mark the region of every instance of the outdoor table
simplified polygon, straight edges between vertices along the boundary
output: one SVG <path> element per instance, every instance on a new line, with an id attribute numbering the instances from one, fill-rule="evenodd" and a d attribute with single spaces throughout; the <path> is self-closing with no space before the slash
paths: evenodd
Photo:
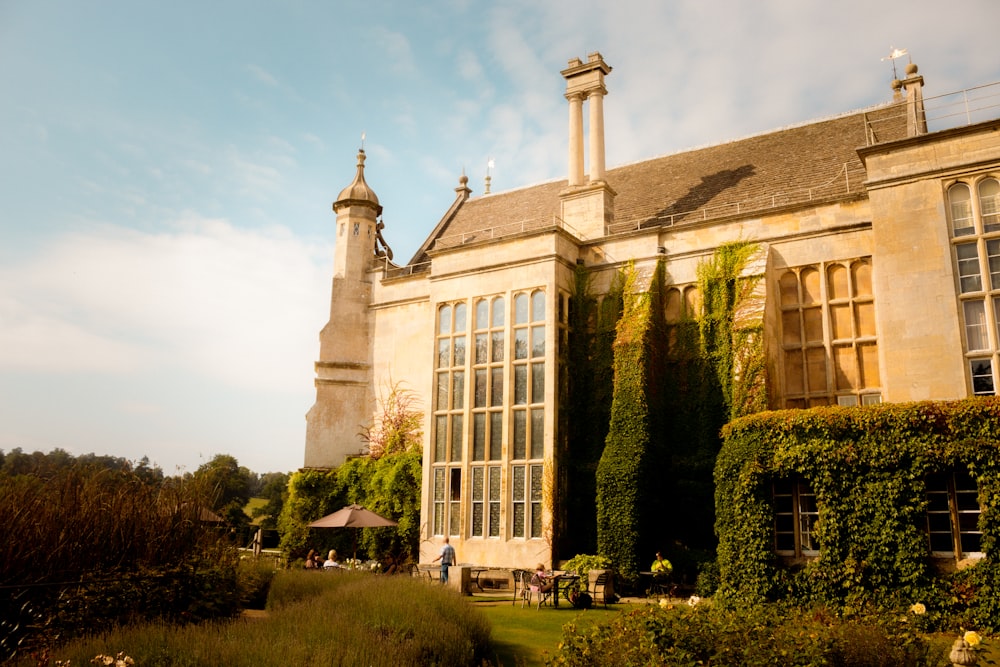
<path id="1" fill-rule="evenodd" d="M 475 585 L 482 593 L 484 590 L 479 580 L 482 573 L 490 570 L 493 568 L 478 566 L 472 566 L 470 569 L 470 583 Z"/>
<path id="2" fill-rule="evenodd" d="M 647 596 L 655 591 L 672 598 L 676 586 L 670 580 L 670 571 L 640 571 L 638 575 L 651 577 L 651 584 L 647 591 Z"/>
<path id="3" fill-rule="evenodd" d="M 441 566 L 436 564 L 418 564 L 418 568 L 419 572 L 426 574 L 429 580 L 434 581 L 435 579 L 435 573 L 437 573 L 437 578 L 440 579 L 440 574 Z"/>
<path id="4" fill-rule="evenodd" d="M 560 583 L 564 584 L 564 591 L 567 596 L 567 602 L 569 587 L 581 578 L 577 575 L 572 573 L 562 572 L 555 572 L 552 577 L 553 585 L 553 603 L 555 607 L 559 607 L 559 599 Z"/>

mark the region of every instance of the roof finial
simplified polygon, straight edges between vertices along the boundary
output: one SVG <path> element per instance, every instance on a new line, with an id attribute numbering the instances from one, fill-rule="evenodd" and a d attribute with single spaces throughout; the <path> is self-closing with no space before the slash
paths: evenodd
<path id="1" fill-rule="evenodd" d="M 362 130 L 361 137 L 361 146 L 360 151 L 364 152 L 366 136 L 366 132 Z"/>
<path id="2" fill-rule="evenodd" d="M 491 190 L 491 173 L 495 166 L 494 160 L 491 156 L 489 159 L 488 157 L 487 168 L 485 178 L 485 183 L 484 194 L 490 194 Z"/>

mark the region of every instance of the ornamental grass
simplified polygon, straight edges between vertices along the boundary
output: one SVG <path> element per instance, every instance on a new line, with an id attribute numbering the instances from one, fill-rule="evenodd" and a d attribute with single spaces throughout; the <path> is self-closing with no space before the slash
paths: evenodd
<path id="1" fill-rule="evenodd" d="M 266 612 L 259 616 L 180 627 L 159 623 L 131 626 L 76 641 L 52 651 L 49 658 L 74 667 L 88 665 L 95 655 L 125 654 L 143 667 L 179 667 L 211 665 L 258 667 L 298 665 L 455 665 L 480 665 L 489 654 L 490 632 L 487 619 L 453 591 L 405 576 L 378 576 L 365 573 L 282 571 L 273 580 Z M 23 665 L 33 665 L 37 662 L 19 662 Z"/>

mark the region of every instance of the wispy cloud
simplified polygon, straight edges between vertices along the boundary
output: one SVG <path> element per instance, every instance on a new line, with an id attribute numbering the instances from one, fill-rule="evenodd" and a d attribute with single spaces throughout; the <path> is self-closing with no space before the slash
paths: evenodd
<path id="1" fill-rule="evenodd" d="M 279 82 L 275 76 L 261 66 L 254 64 L 249 64 L 245 67 L 255 79 L 260 82 L 270 86 L 277 86 Z"/>
<path id="2" fill-rule="evenodd" d="M 380 26 L 373 30 L 373 40 L 377 49 L 381 51 L 388 67 L 393 73 L 406 75 L 417 72 L 412 49 L 409 40 L 403 33 Z"/>

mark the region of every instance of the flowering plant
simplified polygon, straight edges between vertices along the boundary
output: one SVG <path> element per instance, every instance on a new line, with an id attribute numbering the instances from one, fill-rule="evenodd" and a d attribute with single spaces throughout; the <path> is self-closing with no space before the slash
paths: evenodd
<path id="1" fill-rule="evenodd" d="M 948 657 L 953 665 L 974 665 L 978 663 L 978 651 L 982 649 L 982 637 L 975 631 L 966 631 L 962 629 L 962 634 L 954 643 Z M 987 660 L 988 664 L 994 664 L 991 660 Z"/>
<path id="2" fill-rule="evenodd" d="M 130 667 L 135 665 L 134 660 L 123 652 L 120 652 L 115 656 L 100 654 L 89 660 L 92 664 L 109 667 Z"/>
<path id="3" fill-rule="evenodd" d="M 918 602 L 914 604 L 909 608 L 911 612 L 916 615 L 922 615 L 926 613 L 926 608 L 924 604 Z"/>

